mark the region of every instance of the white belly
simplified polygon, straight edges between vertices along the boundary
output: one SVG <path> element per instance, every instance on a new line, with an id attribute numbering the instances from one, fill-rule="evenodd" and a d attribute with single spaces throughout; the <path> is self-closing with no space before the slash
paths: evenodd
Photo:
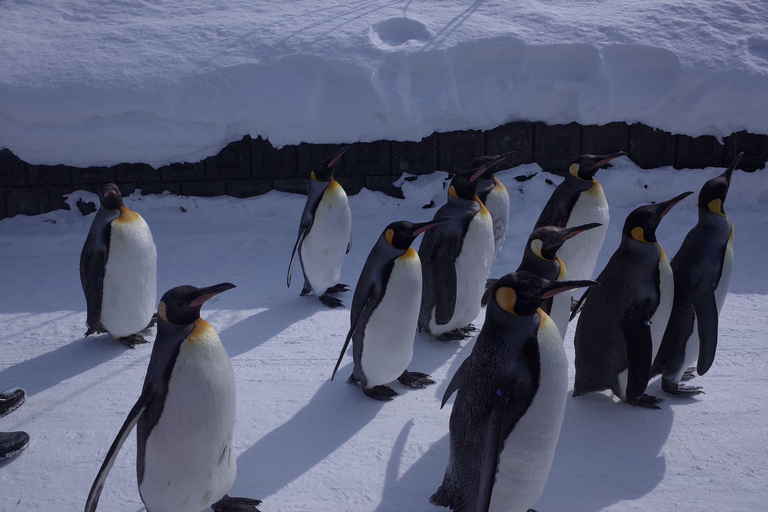
<path id="1" fill-rule="evenodd" d="M 594 222 L 601 223 L 601 226 L 584 232 L 566 241 L 558 251 L 558 255 L 564 262 L 568 270 L 569 279 L 576 280 L 591 279 L 593 274 L 597 259 L 605 238 L 609 223 L 609 208 L 601 186 L 596 181 L 591 190 L 581 193 L 572 210 L 569 218 L 566 227 L 572 227 Z"/>
<path id="2" fill-rule="evenodd" d="M 686 341 L 684 347 L 684 355 L 683 362 L 674 379 L 674 383 L 679 383 L 686 369 L 697 364 L 700 350 L 700 341 L 698 333 L 698 320 L 694 310 L 693 328 L 692 332 Z"/>
<path id="3" fill-rule="evenodd" d="M 734 257 L 733 246 L 733 230 L 727 244 L 726 252 L 724 257 L 723 266 L 720 279 L 715 289 L 715 297 L 718 315 L 721 311 L 729 289 L 733 268 Z"/>
<path id="4" fill-rule="evenodd" d="M 494 254 L 493 224 L 490 215 L 481 211 L 474 218 L 470 223 L 463 243 L 461 252 L 455 263 L 457 280 L 456 299 L 453 315 L 448 323 L 444 325 L 436 325 L 434 309 L 430 321 L 430 332 L 437 335 L 467 326 L 475 320 L 479 314 L 481 309 L 480 303 L 490 269 Z"/>
<path id="5" fill-rule="evenodd" d="M 144 478 L 139 490 L 148 512 L 199 512 L 222 498 L 232 486 L 236 473 L 236 458 L 232 451 L 232 439 L 235 415 L 235 386 L 233 369 L 229 358 L 215 330 L 208 325 L 193 342 L 189 338 L 183 343 L 170 379 L 169 388 L 162 415 L 147 439 Z"/>
<path id="6" fill-rule="evenodd" d="M 541 369 L 539 387 L 531 405 L 505 441 L 500 455 L 497 478 L 493 489 L 490 512 L 525 512 L 537 502 L 548 478 L 562 424 L 568 387 L 568 363 L 557 326 L 544 314 L 539 328 L 538 339 Z"/>
<path id="7" fill-rule="evenodd" d="M 508 192 L 497 180 L 497 185 L 490 193 L 486 199 L 485 205 L 491 216 L 493 224 L 495 249 L 494 254 L 497 254 L 500 250 L 505 238 L 509 219 L 510 199 Z"/>
<path id="8" fill-rule="evenodd" d="M 659 285 L 660 295 L 660 301 L 658 306 L 651 318 L 651 334 L 653 350 L 651 361 L 655 360 L 657 354 L 670 317 L 674 299 L 674 279 L 672 269 L 666 256 L 662 248 L 659 264 L 659 269 L 660 281 Z"/>
<path id="9" fill-rule="evenodd" d="M 103 283 L 102 307 L 100 320 L 105 329 L 114 337 L 123 337 L 138 333 L 147 327 L 156 309 L 156 290 L 157 256 L 156 249 L 150 229 L 144 220 L 137 215 L 137 220 L 130 222 L 112 222 L 108 256 Z"/>
<path id="10" fill-rule="evenodd" d="M 396 259 L 383 298 L 369 319 L 365 327 L 361 365 L 369 387 L 386 384 L 400 377 L 411 361 L 413 354 L 413 347 L 419 314 L 422 286 L 421 264 L 416 252 L 412 250 L 412 254 L 406 253 L 410 257 L 400 257 Z"/>
<path id="11" fill-rule="evenodd" d="M 342 265 L 351 234 L 351 215 L 346 192 L 337 184 L 328 186 L 317 208 L 311 230 L 306 236 L 301 247 L 301 254 L 304 271 L 315 294 L 319 296 L 324 295 L 327 289 L 339 283 Z"/>
<path id="12" fill-rule="evenodd" d="M 550 316 L 555 323 L 560 333 L 561 338 L 565 338 L 571 311 L 571 294 L 564 292 L 553 297 L 553 301 Z"/>

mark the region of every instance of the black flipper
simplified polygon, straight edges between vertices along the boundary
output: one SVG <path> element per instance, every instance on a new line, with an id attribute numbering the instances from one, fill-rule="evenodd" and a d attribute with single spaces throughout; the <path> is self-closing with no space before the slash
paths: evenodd
<path id="1" fill-rule="evenodd" d="M 481 470 L 477 505 L 475 509 L 479 512 L 488 512 L 491 503 L 492 493 L 496 477 L 501 441 L 502 427 L 509 398 L 507 394 L 500 390 L 496 394 L 488 419 L 485 435 L 485 441 L 481 461 Z"/>
<path id="2" fill-rule="evenodd" d="M 150 400 L 150 393 L 144 392 L 129 413 L 125 421 L 112 444 L 92 486 L 85 507 L 85 512 L 94 512 L 97 507 L 99 498 L 105 483 L 107 477 L 117 457 L 119 451 L 145 410 Z"/>
<path id="3" fill-rule="evenodd" d="M 351 325 L 344 344 L 332 374 L 331 380 L 333 380 L 336 374 L 342 360 L 346 352 L 353 335 L 357 329 L 360 319 L 363 313 L 370 304 L 378 304 L 380 301 L 380 297 L 377 298 L 375 293 L 377 288 L 372 282 L 366 292 L 366 296 L 364 306 L 358 310 L 353 309 L 351 316 Z M 372 303 L 371 299 L 374 299 Z"/>
<path id="4" fill-rule="evenodd" d="M 306 224 L 303 219 L 299 229 L 298 236 L 293 249 L 289 265 L 287 277 L 287 286 L 290 287 L 292 275 L 292 270 L 295 262 L 296 256 L 299 250 L 304 239 L 308 233 L 311 226 L 312 225 Z"/>
<path id="5" fill-rule="evenodd" d="M 695 293 L 693 297 L 693 306 L 696 316 L 699 338 L 699 355 L 697 365 L 697 373 L 702 376 L 709 370 L 714 361 L 717 345 L 719 319 L 713 286 L 704 292 Z M 700 286 L 696 286 L 699 290 L 706 287 Z"/>
<path id="6" fill-rule="evenodd" d="M 87 326 L 89 331 L 97 332 L 101 329 L 100 318 L 103 294 L 103 283 L 108 255 L 111 233 L 111 222 L 120 216 L 121 211 L 101 208 L 95 217 L 81 253 L 80 262 L 80 277 L 87 304 Z"/>
<path id="7" fill-rule="evenodd" d="M 463 376 L 465 369 L 465 365 L 467 365 L 469 360 L 469 356 L 468 358 L 464 360 L 454 375 L 449 384 L 446 390 L 442 399 L 440 408 L 442 409 L 446 403 L 453 393 L 457 391 L 461 386 L 463 382 Z"/>
<path id="8" fill-rule="evenodd" d="M 591 288 L 586 288 L 586 289 L 581 297 L 576 304 L 572 309 L 571 314 L 569 318 L 569 322 L 572 321 L 580 309 L 587 297 Z"/>
<path id="9" fill-rule="evenodd" d="M 455 267 L 455 262 L 458 255 L 455 247 L 455 243 L 450 243 L 446 240 L 440 245 L 435 254 L 435 259 L 432 265 L 435 285 L 437 290 L 442 290 L 442 293 L 438 293 L 439 297 L 435 305 L 435 323 L 438 325 L 445 325 L 450 321 L 454 313 L 456 301 L 456 297 L 457 279 Z M 446 293 L 445 290 L 452 290 L 452 293 Z"/>
<path id="10" fill-rule="evenodd" d="M 626 359 L 628 371 L 626 393 L 625 398 L 626 402 L 631 404 L 638 400 L 645 392 L 650 377 L 653 348 L 650 324 L 650 314 L 649 309 L 650 299 L 640 303 L 635 303 L 626 312 L 621 326 L 626 348 Z"/>

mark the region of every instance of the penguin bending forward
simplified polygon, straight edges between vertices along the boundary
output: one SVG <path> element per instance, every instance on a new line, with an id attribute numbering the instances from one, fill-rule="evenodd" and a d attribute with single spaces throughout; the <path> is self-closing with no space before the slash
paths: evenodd
<path id="1" fill-rule="evenodd" d="M 620 245 L 597 279 L 601 286 L 588 291 L 577 325 L 574 339 L 575 357 L 575 380 L 573 397 L 609 389 L 621 400 L 632 405 L 648 408 L 659 409 L 656 404 L 662 400 L 645 393 L 653 361 L 659 349 L 671 312 L 675 291 L 673 273 L 664 251 L 656 238 L 656 230 L 661 220 L 673 206 L 693 192 L 687 192 L 667 201 L 639 207 L 629 214 L 624 225 Z"/>
<path id="2" fill-rule="evenodd" d="M 102 489 L 119 451 L 133 428 L 137 426 L 137 476 L 140 496 L 148 512 L 197 512 L 209 506 L 216 512 L 257 512 L 258 500 L 231 498 L 226 494 L 234 482 L 236 474 L 236 456 L 231 452 L 236 405 L 234 372 L 231 362 L 214 327 L 200 317 L 200 309 L 205 302 L 216 295 L 236 287 L 228 282 L 208 287 L 180 286 L 165 292 L 158 309 L 158 331 L 141 394 L 112 444 L 92 486 L 84 512 L 92 512 L 96 509 Z"/>
<path id="3" fill-rule="evenodd" d="M 609 223 L 609 208 L 601 185 L 594 177 L 598 170 L 613 160 L 626 155 L 624 151 L 608 155 L 582 155 L 575 158 L 569 168 L 564 180 L 553 192 L 536 223 L 535 228 L 547 226 L 564 227 L 572 227 L 592 223 L 598 223 L 602 226 L 583 235 L 567 241 L 559 251 L 559 256 L 567 267 L 570 279 L 591 279 L 599 252 L 603 244 Z"/>
<path id="4" fill-rule="evenodd" d="M 524 271 L 504 276 L 485 292 L 483 302 L 487 307 L 485 322 L 470 355 L 462 364 L 449 384 L 442 401 L 443 406 L 453 393 L 457 392 L 450 419 L 450 456 L 442 485 L 430 499 L 433 504 L 450 508 L 457 512 L 526 512 L 538 500 L 547 481 L 562 423 L 568 386 L 568 363 L 559 332 L 553 321 L 539 308 L 542 302 L 558 293 L 575 288 L 596 285 L 595 281 L 575 281 L 553 282 Z"/>
<path id="5" fill-rule="evenodd" d="M 386 228 L 369 254 L 356 287 L 351 312 L 350 328 L 332 376 L 333 380 L 349 344 L 353 339 L 354 371 L 347 382 L 355 384 L 361 383 L 364 393 L 369 397 L 381 400 L 391 400 L 397 393 L 385 384 L 397 380 L 410 388 L 421 388 L 434 383 L 426 374 L 407 371 L 407 366 L 411 362 L 421 300 L 422 272 L 419 256 L 410 246 L 416 237 L 448 219 L 436 219 L 432 221 L 416 224 L 405 221 L 394 222 Z"/>
<path id="6" fill-rule="evenodd" d="M 566 228 L 547 226 L 534 229 L 527 242 L 522 259 L 517 271 L 527 271 L 550 281 L 564 281 L 568 279 L 567 268 L 561 259 L 557 256 L 557 252 L 564 242 L 583 232 L 600 227 L 598 222 L 584 225 Z M 561 336 L 564 340 L 566 334 L 571 308 L 571 301 L 570 294 L 559 294 L 542 302 L 541 309 L 550 316 L 557 326 Z"/>
<path id="7" fill-rule="evenodd" d="M 450 219 L 424 234 L 418 253 L 422 263 L 423 291 L 418 325 L 420 331 L 428 332 L 443 342 L 465 339 L 473 328 L 470 323 L 480 314 L 480 302 L 490 270 L 494 254 L 493 224 L 490 214 L 476 194 L 477 180 L 492 163 L 488 163 L 479 169 L 455 174 L 448 191 L 448 202 L 435 213 L 435 219 L 444 218 Z"/>
<path id="8" fill-rule="evenodd" d="M 348 286 L 339 282 L 343 261 L 351 246 L 351 214 L 347 196 L 341 185 L 333 179 L 333 169 L 348 147 L 344 147 L 331 158 L 319 163 L 311 173 L 310 189 L 300 223 L 297 240 L 294 246 L 288 269 L 287 284 L 290 288 L 293 266 L 297 252 L 301 264 L 304 277 L 304 286 L 301 292 L 301 296 L 314 292 L 321 302 L 331 308 L 343 307 L 341 300 L 328 294 L 350 291 Z"/>
<path id="9" fill-rule="evenodd" d="M 508 169 L 507 160 L 513 152 L 508 152 L 501 155 L 479 157 L 472 163 L 471 168 L 476 169 L 492 162 L 480 177 L 477 184 L 477 196 L 489 211 L 493 223 L 495 248 L 494 257 L 500 251 L 506 235 L 509 220 L 510 202 L 509 193 L 501 181 L 494 176 L 497 172 Z"/>
<path id="10" fill-rule="evenodd" d="M 706 182 L 701 189 L 698 200 L 698 223 L 687 235 L 681 247 L 672 260 L 671 266 L 674 274 L 675 297 L 669 322 L 653 367 L 652 375 L 662 374 L 662 391 L 672 395 L 691 395 L 702 393 L 701 387 L 681 385 L 681 380 L 687 380 L 693 377 L 693 369 L 688 369 L 693 364 L 699 375 L 705 375 L 714 361 L 718 338 L 718 318 L 727 294 L 733 268 L 733 227 L 724 210 L 724 205 L 734 171 L 744 153 L 740 153 L 723 174 Z"/>
<path id="11" fill-rule="evenodd" d="M 140 215 L 124 206 L 121 194 L 117 186 L 111 183 L 102 186 L 99 191 L 100 208 L 95 216 L 81 253 L 80 264 L 80 277 L 87 304 L 87 330 L 85 335 L 106 333 L 133 349 L 137 343 L 147 343 L 140 332 L 154 325 L 154 315 L 157 293 L 156 279 L 157 259 L 156 247 L 149 227 Z"/>

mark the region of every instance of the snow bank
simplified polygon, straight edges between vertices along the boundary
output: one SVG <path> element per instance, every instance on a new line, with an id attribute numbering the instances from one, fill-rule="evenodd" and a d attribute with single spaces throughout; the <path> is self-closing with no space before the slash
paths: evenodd
<path id="1" fill-rule="evenodd" d="M 274 2 L 191 0 L 187 2 L 125 0 L 107 4 L 96 0 L 32 1 L 4 4 L 0 25 L 0 145 L 33 164 L 108 165 L 124 162 L 145 162 L 156 166 L 175 161 L 198 161 L 245 134 L 267 137 L 275 144 L 370 141 L 379 139 L 416 140 L 435 131 L 493 127 L 512 120 L 601 124 L 613 121 L 641 122 L 676 133 L 724 136 L 739 130 L 768 134 L 768 32 L 768 4 L 762 0 L 633 2 L 629 0 L 593 2 L 548 1 L 360 0 L 340 4 L 329 0 L 293 0 Z"/>

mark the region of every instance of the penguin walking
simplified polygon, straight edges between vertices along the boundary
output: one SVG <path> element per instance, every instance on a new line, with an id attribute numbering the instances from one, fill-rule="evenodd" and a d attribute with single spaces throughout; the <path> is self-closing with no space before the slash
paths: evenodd
<path id="1" fill-rule="evenodd" d="M 506 235 L 509 220 L 510 198 L 508 191 L 500 180 L 494 176 L 497 172 L 508 169 L 507 158 L 515 152 L 508 152 L 501 155 L 486 156 L 478 158 L 472 163 L 471 168 L 476 169 L 485 165 L 491 163 L 477 181 L 477 196 L 488 210 L 493 223 L 495 248 L 494 253 L 494 258 L 500 251 Z"/>
<path id="2" fill-rule="evenodd" d="M 681 385 L 681 380 L 687 380 L 693 377 L 693 371 L 687 369 L 694 364 L 699 375 L 705 375 L 714 361 L 718 337 L 718 318 L 727 294 L 733 268 L 733 227 L 723 208 L 734 171 L 744 153 L 740 153 L 723 174 L 706 182 L 701 189 L 698 200 L 698 223 L 687 235 L 681 247 L 672 260 L 671 266 L 674 274 L 675 295 L 670 319 L 653 367 L 652 375 L 662 374 L 662 390 L 667 394 L 681 396 L 694 395 L 703 392 L 700 386 Z"/>
<path id="3" fill-rule="evenodd" d="M 609 389 L 621 400 L 632 405 L 648 408 L 659 409 L 656 404 L 662 400 L 645 393 L 650 375 L 652 363 L 658 351 L 671 313 L 675 289 L 672 269 L 662 248 L 656 238 L 656 230 L 660 222 L 673 206 L 693 192 L 687 192 L 667 201 L 639 207 L 629 214 L 624 225 L 620 245 L 597 279 L 601 286 L 588 291 L 577 326 L 574 339 L 576 372 L 573 397 Z"/>
<path id="4" fill-rule="evenodd" d="M 123 344 L 133 349 L 136 344 L 148 342 L 139 333 L 153 325 L 157 291 L 156 281 L 157 257 L 156 247 L 149 226 L 139 214 L 125 207 L 120 191 L 115 184 L 110 183 L 100 187 L 99 196 L 101 207 L 95 216 L 81 254 L 80 263 L 80 277 L 87 304 L 87 330 L 85 335 L 108 333 Z"/>
<path id="5" fill-rule="evenodd" d="M 540 307 L 543 301 L 557 294 L 574 288 L 597 285 L 594 281 L 550 281 L 523 271 L 504 276 L 486 291 L 483 300 L 487 307 L 485 322 L 470 355 L 462 364 L 450 382 L 442 401 L 443 406 L 453 393 L 458 392 L 450 417 L 450 456 L 442 485 L 430 499 L 433 504 L 450 508 L 457 512 L 525 512 L 539 499 L 548 477 L 563 419 L 568 383 L 568 363 L 557 326 Z"/>
<path id="6" fill-rule="evenodd" d="M 422 282 L 422 270 L 418 253 L 410 246 L 417 237 L 448 219 L 436 219 L 425 223 L 413 223 L 405 221 L 394 222 L 387 226 L 368 256 L 355 290 L 351 314 L 350 328 L 332 376 L 333 380 L 349 344 L 353 339 L 354 371 L 347 382 L 355 384 L 361 383 L 364 393 L 371 398 L 390 401 L 397 393 L 386 385 L 395 380 L 411 388 L 419 389 L 434 383 L 427 374 L 407 371 L 407 367 L 411 362 L 421 300 Z"/>
<path id="7" fill-rule="evenodd" d="M 567 267 L 556 254 L 564 242 L 583 232 L 600 227 L 598 222 L 584 225 L 567 228 L 549 226 L 537 228 L 530 235 L 525 248 L 522 260 L 517 270 L 531 272 L 542 278 L 552 281 L 565 281 L 568 277 Z M 542 310 L 550 316 L 557 326 L 561 336 L 564 340 L 566 334 L 571 308 L 571 301 L 570 294 L 559 294 L 542 302 Z"/>
<path id="8" fill-rule="evenodd" d="M 137 474 L 140 496 L 148 512 L 197 512 L 210 506 L 215 512 L 257 512 L 258 500 L 230 497 L 226 494 L 234 482 L 236 473 L 236 458 L 232 451 L 232 439 L 235 416 L 235 382 L 232 364 L 214 327 L 200 317 L 200 308 L 209 298 L 235 287 L 228 282 L 208 287 L 180 286 L 165 292 L 158 309 L 158 330 L 141 395 L 133 407 L 110 448 L 93 484 L 85 506 L 85 512 L 95 511 L 106 479 L 123 444 L 133 428 L 137 426 Z"/>
<path id="9" fill-rule="evenodd" d="M 343 188 L 333 177 L 333 169 L 348 148 L 344 147 L 331 158 L 317 164 L 311 175 L 310 189 L 302 216 L 297 237 L 290 261 L 286 283 L 290 287 L 293 267 L 296 255 L 298 254 L 304 276 L 304 285 L 301 296 L 314 292 L 321 302 L 331 308 L 343 307 L 343 303 L 338 298 L 328 295 L 349 291 L 348 286 L 339 282 L 343 261 L 351 246 L 351 214 L 347 196 Z"/>
<path id="10" fill-rule="evenodd" d="M 609 223 L 609 208 L 601 185 L 594 177 L 598 170 L 613 160 L 627 154 L 622 151 L 608 155 L 582 155 L 575 158 L 569 168 L 564 180 L 553 192 L 536 223 L 535 228 L 547 226 L 564 227 L 572 227 L 592 223 L 600 223 L 601 227 L 567 241 L 557 253 L 568 269 L 570 279 L 591 279 L 599 252 L 603 244 Z"/>
<path id="11" fill-rule="evenodd" d="M 489 212 L 476 195 L 477 180 L 492 163 L 488 163 L 476 170 L 459 173 L 453 177 L 448 193 L 448 202 L 435 213 L 435 219 L 444 218 L 450 219 L 425 234 L 418 252 L 422 263 L 423 291 L 418 324 L 419 330 L 428 332 L 441 341 L 453 341 L 467 338 L 471 329 L 471 322 L 480 314 L 480 302 L 490 270 L 494 254 L 493 224 Z"/>

